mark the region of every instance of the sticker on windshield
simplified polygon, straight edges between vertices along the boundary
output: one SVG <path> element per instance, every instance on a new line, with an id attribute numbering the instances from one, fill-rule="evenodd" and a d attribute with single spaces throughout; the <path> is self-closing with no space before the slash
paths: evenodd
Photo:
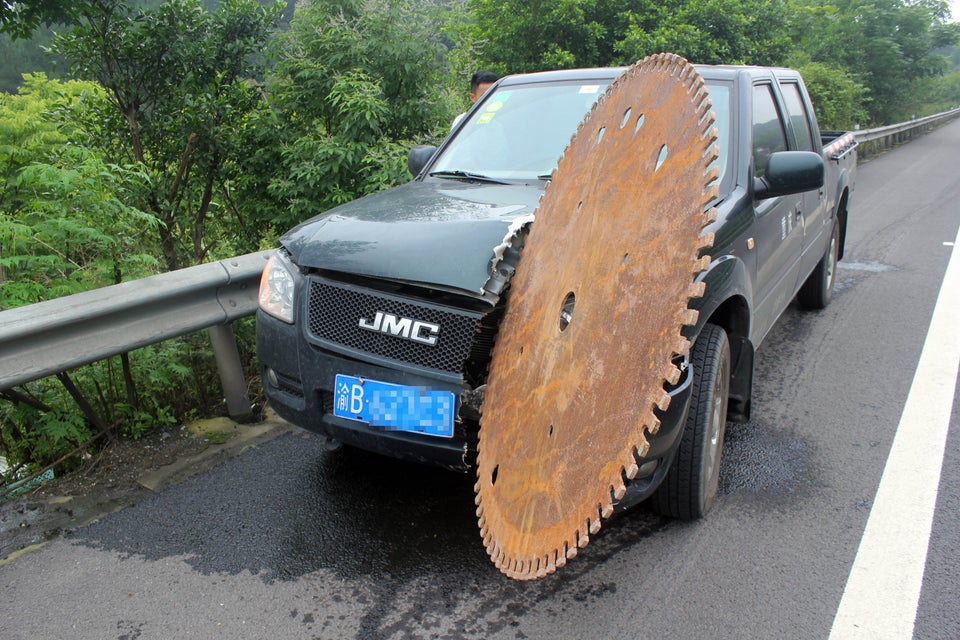
<path id="1" fill-rule="evenodd" d="M 476 121 L 477 124 L 486 124 L 492 121 L 496 113 L 497 112 L 485 112 L 478 117 Z"/>
<path id="2" fill-rule="evenodd" d="M 493 102 L 486 106 L 486 112 L 495 112 L 500 110 L 504 105 L 503 100 L 498 100 Z"/>
<path id="3" fill-rule="evenodd" d="M 585 85 L 580 87 L 579 94 L 595 94 L 600 90 L 600 85 Z"/>

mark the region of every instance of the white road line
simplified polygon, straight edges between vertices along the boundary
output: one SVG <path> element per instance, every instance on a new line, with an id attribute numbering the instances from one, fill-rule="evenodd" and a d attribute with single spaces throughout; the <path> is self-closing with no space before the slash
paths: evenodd
<path id="1" fill-rule="evenodd" d="M 873 640 L 907 640 L 912 638 L 938 490 L 946 440 L 960 365 L 960 252 L 953 248 L 918 365 L 866 527 L 831 630 L 830 640 L 866 639 Z"/>

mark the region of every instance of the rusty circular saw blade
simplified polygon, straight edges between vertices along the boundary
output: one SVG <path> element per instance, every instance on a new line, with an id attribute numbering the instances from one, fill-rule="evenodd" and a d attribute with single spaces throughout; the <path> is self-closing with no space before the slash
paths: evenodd
<path id="1" fill-rule="evenodd" d="M 680 335 L 685 325 L 696 324 L 697 311 L 689 309 L 689 299 L 703 295 L 703 285 L 695 280 L 710 262 L 703 254 L 712 246 L 713 236 L 703 231 L 716 215 L 707 205 L 717 197 L 717 137 L 709 97 L 701 77 L 686 60 L 672 54 L 657 54 L 634 64 L 608 88 L 571 140 L 540 203 L 515 274 L 493 354 L 482 411 L 476 491 L 477 512 L 484 545 L 497 568 L 514 579 L 534 579 L 553 572 L 590 541 L 638 471 L 637 456 L 648 449 L 646 434 L 660 427 L 654 408 L 666 409 L 670 400 L 663 384 L 679 380 L 672 357 L 689 352 L 689 342 Z"/>

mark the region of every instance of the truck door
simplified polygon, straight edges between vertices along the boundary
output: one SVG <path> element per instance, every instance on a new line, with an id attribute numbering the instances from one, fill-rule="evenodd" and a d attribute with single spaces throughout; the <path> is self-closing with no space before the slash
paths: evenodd
<path id="1" fill-rule="evenodd" d="M 755 201 L 755 249 L 757 257 L 757 277 L 755 291 L 755 329 L 758 335 L 763 337 L 792 299 L 798 284 L 801 254 L 803 246 L 802 212 L 803 196 L 799 194 Z M 768 157 L 774 152 L 788 150 L 787 135 L 771 83 L 763 83 L 753 86 L 752 135 L 753 170 L 756 177 L 764 176 Z"/>
<path id="2" fill-rule="evenodd" d="M 829 237 L 827 202 L 824 186 L 818 190 L 803 193 L 802 216 L 804 241 L 800 269 L 800 276 L 803 280 L 813 269 L 823 254 Z M 820 146 L 814 135 L 814 129 L 810 121 L 808 109 L 804 103 L 799 83 L 792 81 L 783 81 L 781 85 L 781 92 L 794 136 L 797 150 L 820 152 Z"/>

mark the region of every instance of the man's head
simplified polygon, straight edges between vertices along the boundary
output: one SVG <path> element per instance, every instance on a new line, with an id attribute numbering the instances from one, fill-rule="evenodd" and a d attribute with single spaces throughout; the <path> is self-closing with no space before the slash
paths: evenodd
<path id="1" fill-rule="evenodd" d="M 469 95 L 471 102 L 476 102 L 490 87 L 494 83 L 500 78 L 495 73 L 488 71 L 482 70 L 474 73 L 471 78 L 470 85 L 470 91 Z"/>

